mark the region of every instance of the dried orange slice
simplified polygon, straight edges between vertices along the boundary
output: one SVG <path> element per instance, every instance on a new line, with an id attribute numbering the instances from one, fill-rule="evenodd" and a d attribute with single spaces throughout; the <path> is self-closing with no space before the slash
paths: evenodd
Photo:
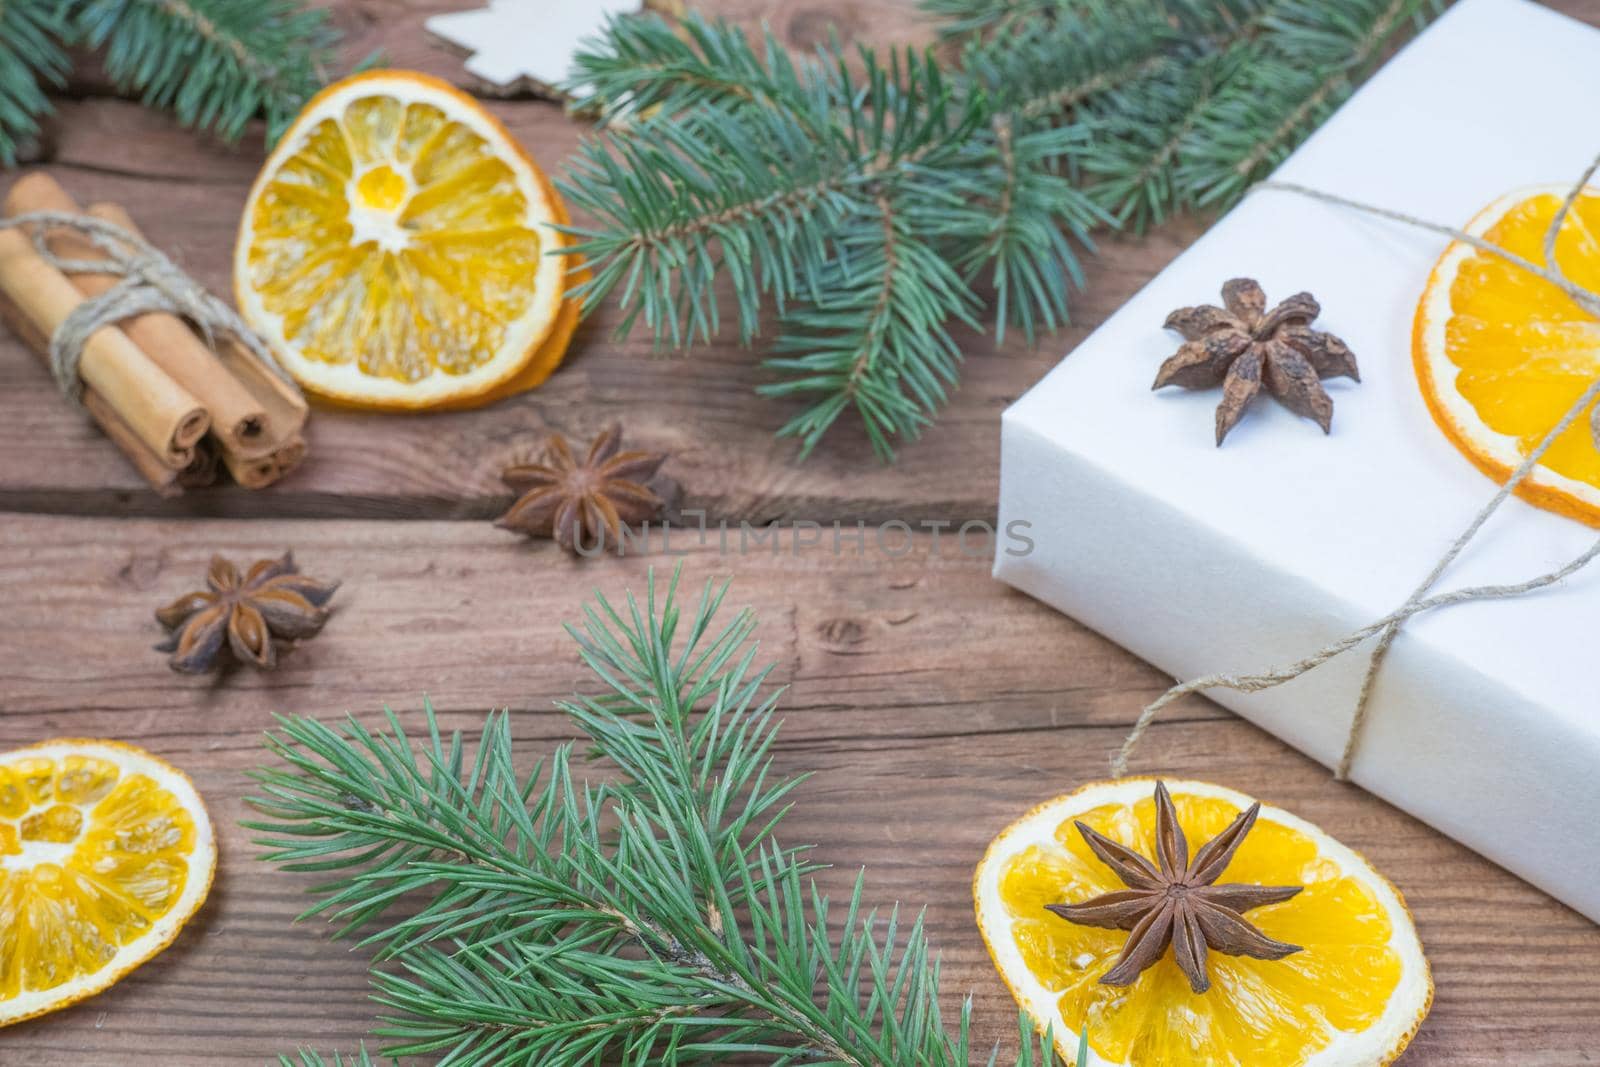
<path id="1" fill-rule="evenodd" d="M 346 78 L 313 98 L 270 156 L 249 195 L 235 249 L 235 290 L 241 312 L 305 389 L 346 405 L 395 410 L 470 406 L 542 383 L 565 355 L 577 311 L 566 298 L 568 258 L 555 253 L 568 243 L 556 228 L 567 221 L 565 209 L 545 175 L 496 119 L 472 98 L 434 78 L 406 71 L 379 71 Z"/>
<path id="2" fill-rule="evenodd" d="M 1412 355 L 1422 394 L 1436 422 L 1467 458 L 1493 479 L 1504 482 L 1600 373 L 1600 323 L 1555 286 L 1502 259 L 1461 242 L 1453 242 L 1434 267 L 1415 314 Z M 1588 419 L 1578 419 L 1554 443 L 1515 491 L 1536 505 L 1600 526 L 1600 452 L 1595 449 Z M 1569 188 L 1549 187 L 1508 194 L 1474 217 L 1465 231 L 1543 265 L 1545 234 Z M 1588 190 L 1577 198 L 1556 240 L 1556 261 L 1572 281 L 1589 290 L 1600 290 L 1600 190 Z"/>
<path id="3" fill-rule="evenodd" d="M 58 740 L 0 754 L 0 1026 L 63 1008 L 103 990 L 166 947 L 205 900 L 215 875 L 216 849 L 210 818 L 190 780 L 180 771 L 145 751 L 114 741 Z"/>
<path id="4" fill-rule="evenodd" d="M 1408 1044 L 1432 1003 L 1432 980 L 1411 917 L 1399 892 L 1360 856 L 1306 821 L 1266 804 L 1220 880 L 1306 887 L 1290 900 L 1251 909 L 1247 919 L 1268 937 L 1303 947 L 1298 953 L 1272 961 L 1211 953 L 1207 962 L 1211 988 L 1197 995 L 1169 952 L 1126 987 L 1099 984 L 1129 937 L 1126 932 L 1076 925 L 1047 912 L 1046 904 L 1077 903 L 1125 886 L 1085 845 L 1074 825 L 1075 819 L 1146 856 L 1154 856 L 1155 807 L 1149 779 L 1093 783 L 1037 807 L 997 836 L 976 871 L 974 890 L 979 927 L 1000 974 L 1042 1031 L 1049 1026 L 1063 1059 L 1074 1062 L 1080 1032 L 1087 1031 L 1091 1065 L 1141 1067 L 1368 1067 L 1392 1062 Z M 1218 786 L 1192 781 L 1167 781 L 1180 824 L 1192 845 L 1211 839 L 1252 803 L 1252 798 Z"/>

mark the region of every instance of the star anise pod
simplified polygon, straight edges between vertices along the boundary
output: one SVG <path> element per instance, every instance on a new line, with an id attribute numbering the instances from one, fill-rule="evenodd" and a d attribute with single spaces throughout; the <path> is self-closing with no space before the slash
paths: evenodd
<path id="1" fill-rule="evenodd" d="M 313 637 L 321 630 L 329 615 L 327 605 L 340 583 L 325 583 L 300 574 L 291 553 L 286 552 L 280 559 L 258 561 L 243 575 L 231 561 L 214 555 L 206 578 L 208 589 L 189 593 L 156 612 L 157 619 L 172 632 L 156 649 L 173 653 L 168 664 L 179 673 L 198 674 L 209 672 L 218 666 L 226 649 L 237 660 L 267 671 L 275 668 L 280 650 L 298 640 Z"/>
<path id="2" fill-rule="evenodd" d="M 551 434 L 541 463 L 514 465 L 503 470 L 502 481 L 521 496 L 495 525 L 534 536 L 552 538 L 569 551 L 586 552 L 620 544 L 622 528 L 639 524 L 659 514 L 666 503 L 650 484 L 667 455 L 637 451 L 619 452 L 622 430 L 614 423 L 595 439 L 581 463 L 577 461 L 563 436 Z"/>
<path id="3" fill-rule="evenodd" d="M 1208 305 L 1181 308 L 1171 313 L 1164 324 L 1184 336 L 1186 342 L 1161 367 L 1152 388 L 1174 385 L 1197 390 L 1223 385 L 1223 396 L 1216 412 L 1216 441 L 1218 446 L 1241 417 L 1264 383 L 1271 394 L 1295 413 L 1314 420 L 1328 433 L 1334 406 L 1320 379 L 1343 376 L 1359 381 L 1357 362 L 1348 347 L 1337 336 L 1309 328 L 1320 313 L 1320 304 L 1307 292 L 1295 294 L 1268 311 L 1262 287 L 1250 278 L 1235 278 L 1221 287 L 1225 308 Z"/>
<path id="4" fill-rule="evenodd" d="M 1079 904 L 1047 905 L 1049 911 L 1079 925 L 1132 931 L 1114 966 L 1100 980 L 1101 984 L 1126 987 L 1172 947 L 1176 961 L 1195 993 L 1203 993 L 1211 986 L 1206 967 L 1208 951 L 1273 961 L 1299 951 L 1300 947 L 1268 938 L 1241 916 L 1249 909 L 1290 899 L 1301 891 L 1301 886 L 1274 887 L 1240 883 L 1216 884 L 1259 815 L 1260 803 L 1255 803 L 1191 856 L 1166 787 L 1158 781 L 1155 791 L 1157 864 L 1079 822 L 1074 823 L 1087 846 L 1128 886 Z"/>

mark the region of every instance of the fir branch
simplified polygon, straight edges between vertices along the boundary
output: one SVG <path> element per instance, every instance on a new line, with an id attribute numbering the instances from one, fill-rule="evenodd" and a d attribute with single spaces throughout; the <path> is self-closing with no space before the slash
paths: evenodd
<path id="1" fill-rule="evenodd" d="M 936 9 L 961 8 L 956 25 L 964 41 L 964 61 L 985 83 L 1013 85 L 1024 114 L 1050 117 L 1084 132 L 1071 159 L 1090 196 L 1120 221 L 1139 229 L 1176 211 L 1202 206 L 1226 207 L 1281 160 L 1352 92 L 1407 27 L 1419 27 L 1439 9 L 1435 0 L 1354 0 L 1336 5 L 1307 0 L 1139 0 L 1117 5 L 1090 0 L 1058 6 L 1032 0 L 927 0 Z"/>
<path id="2" fill-rule="evenodd" d="M 1268 35 L 1262 40 L 1272 53 L 1244 69 L 1190 133 L 1176 175 L 1198 204 L 1230 203 L 1265 175 L 1346 99 L 1405 27 L 1420 25 L 1426 15 L 1437 11 L 1435 0 L 1351 0 L 1335 8 L 1309 0 L 1281 0 L 1264 21 Z"/>
<path id="3" fill-rule="evenodd" d="M 916 237 L 887 196 L 879 196 L 863 226 L 836 237 L 840 258 L 818 282 L 824 296 L 787 314 L 767 367 L 789 378 L 760 388 L 768 396 L 821 396 L 821 400 L 785 425 L 779 435 L 800 437 L 803 455 L 808 454 L 842 412 L 852 406 L 859 412 L 873 448 L 884 459 L 892 458 L 892 437 L 914 438 L 928 422 L 927 412 L 943 404 L 946 385 L 954 383 L 960 355 L 944 324 L 953 318 L 971 323 L 976 301 L 958 274 L 931 246 Z"/>
<path id="4" fill-rule="evenodd" d="M 0 166 L 14 166 L 21 143 L 39 132 L 38 120 L 51 109 L 43 88 L 63 85 L 69 62 L 59 43 L 65 32 L 60 0 L 0 0 Z"/>
<path id="5" fill-rule="evenodd" d="M 325 1060 L 321 1055 L 309 1050 L 300 1050 L 294 1057 L 286 1056 L 278 1057 L 278 1067 L 379 1067 L 362 1047 L 358 1053 L 346 1058 L 336 1053 L 332 1061 Z"/>
<path id="6" fill-rule="evenodd" d="M 877 174 L 866 160 L 854 158 L 836 138 L 818 145 L 806 132 L 807 123 L 784 111 L 769 111 L 761 123 L 724 122 L 720 113 L 710 109 L 678 118 L 653 118 L 640 123 L 629 136 L 596 138 L 583 144 L 561 188 L 576 208 L 598 220 L 598 226 L 568 228 L 580 241 L 572 250 L 583 257 L 594 277 L 571 292 L 590 311 L 619 288 L 623 315 L 618 332 L 625 335 L 640 315 L 657 340 L 679 347 L 714 337 L 723 326 L 715 283 L 722 276 L 731 282 L 741 340 L 747 343 L 757 334 L 764 297 L 772 297 L 780 308 L 797 294 L 813 289 L 828 257 L 827 236 Z"/>
<path id="7" fill-rule="evenodd" d="M 1041 22 L 1048 24 L 1060 17 L 1070 15 L 1076 5 L 1075 0 L 923 0 L 921 6 L 928 13 L 941 21 L 940 32 L 946 39 L 960 39 L 978 35 L 1002 35 L 1012 32 L 1021 26 Z"/>
<path id="8" fill-rule="evenodd" d="M 661 109 L 680 114 L 708 104 L 729 110 L 750 104 L 784 107 L 808 95 L 808 86 L 825 84 L 816 63 L 794 61 L 768 29 L 763 35 L 759 51 L 744 32 L 728 24 L 691 16 L 675 26 L 658 17 L 618 19 L 609 26 L 605 37 L 574 55 L 571 91 L 579 95 L 576 110 L 595 119 L 603 127 L 626 121 L 632 116 Z M 815 113 L 809 105 L 802 112 Z"/>
<path id="9" fill-rule="evenodd" d="M 1030 344 L 1041 329 L 1048 331 L 1068 323 L 1070 292 L 1082 287 L 1085 278 L 1073 243 L 1093 251 L 1091 232 L 1114 221 L 1060 171 L 1060 162 L 1082 147 L 1080 129 L 1050 126 L 1001 110 L 972 141 L 973 166 L 989 195 L 980 195 L 975 187 L 959 204 L 950 204 L 944 211 L 951 227 L 959 233 L 957 262 L 968 282 L 986 278 L 993 293 L 996 340 L 1003 343 L 1007 324 L 1021 325 Z"/>
<path id="10" fill-rule="evenodd" d="M 964 77 L 952 81 L 930 52 L 860 53 L 855 74 L 842 51 L 826 47 L 807 60 L 792 61 L 769 34 L 758 46 L 737 28 L 690 17 L 680 34 L 658 18 L 620 21 L 578 64 L 579 106 L 600 115 L 605 133 L 585 144 L 562 189 L 597 225 L 573 229 L 594 276 L 579 289 L 589 310 L 614 293 L 622 305 L 621 333 L 641 322 L 661 343 L 677 348 L 712 339 L 723 325 L 717 283 L 731 289 L 741 343 L 752 343 L 769 314 L 778 317 L 779 335 L 766 366 L 781 378 L 761 388 L 761 394 L 810 401 L 778 432 L 796 437 L 807 455 L 845 411 L 856 412 L 877 455 L 892 459 L 895 441 L 914 438 L 930 421 L 956 382 L 959 353 L 948 332 L 958 322 L 978 327 L 984 306 L 973 286 L 986 279 L 996 290 L 995 319 L 1033 329 L 1065 321 L 1066 290 L 1082 276 L 1072 241 L 1105 219 L 1057 170 L 1066 146 L 1076 135 L 996 112 L 994 96 Z"/>
<path id="11" fill-rule="evenodd" d="M 440 1056 L 452 1065 L 712 1062 L 735 1054 L 862 1067 L 956 1067 L 970 1063 L 970 1005 L 948 1032 L 940 1014 L 937 970 L 920 923 L 866 907 L 861 876 L 841 910 L 810 884 L 805 852 L 780 847 L 775 834 L 798 780 L 774 774 L 775 700 L 756 659 L 751 615 L 713 625 L 725 588 L 708 587 L 696 612 L 680 614 L 675 578 L 659 601 L 653 582 L 643 603 L 596 601 L 573 634 L 603 692 L 560 705 L 612 771 L 601 785 L 575 780 L 567 747 L 525 776 L 514 770 L 509 717 L 492 715 L 475 745 L 441 734 L 429 707 L 422 739 L 410 739 L 392 712 L 381 734 L 350 720 L 337 730 L 308 719 L 283 719 L 269 743 L 283 765 L 258 772 L 261 844 L 275 864 L 328 875 L 311 910 L 376 948 L 375 990 L 390 1055 Z M 1017 1064 L 1053 1064 L 1048 1038 L 1034 1039 L 1024 1022 Z M 305 1067 L 325 1062 L 302 1052 Z"/>
<path id="12" fill-rule="evenodd" d="M 239 139 L 251 118 L 265 118 L 269 142 L 277 138 L 306 102 L 326 81 L 338 39 L 325 10 L 304 8 L 297 0 L 0 0 L 0 165 L 14 164 L 18 139 L 37 133 L 37 118 L 49 110 L 43 87 L 64 85 L 68 66 L 64 45 L 105 48 L 105 67 L 120 91 L 139 94 L 146 105 L 171 110 L 183 124 L 231 140 Z"/>
<path id="13" fill-rule="evenodd" d="M 305 8 L 295 0 L 72 0 L 74 33 L 91 47 L 104 48 L 106 69 L 121 91 L 139 94 L 146 105 L 171 110 L 184 125 L 236 141 L 253 117 L 265 117 L 269 143 L 282 133 L 308 99 L 325 83 L 338 38 L 324 10 Z"/>
<path id="14" fill-rule="evenodd" d="M 1177 165 L 1181 152 L 1213 110 L 1220 87 L 1229 83 L 1243 64 L 1250 62 L 1251 48 L 1236 48 L 1218 55 L 1205 57 L 1190 65 L 1173 64 L 1162 78 L 1151 78 L 1125 96 L 1109 96 L 1084 123 L 1096 133 L 1074 157 L 1096 201 L 1114 214 L 1119 223 L 1138 231 L 1163 220 L 1173 210 L 1193 207 L 1193 198 L 1177 179 Z"/>

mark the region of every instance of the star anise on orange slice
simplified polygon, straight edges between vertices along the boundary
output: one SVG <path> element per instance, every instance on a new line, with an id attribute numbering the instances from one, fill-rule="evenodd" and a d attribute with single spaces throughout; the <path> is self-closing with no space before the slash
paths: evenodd
<path id="1" fill-rule="evenodd" d="M 1304 887 L 1234 883 L 1216 884 L 1258 817 L 1259 801 L 1237 816 L 1230 825 L 1191 855 L 1166 786 L 1156 783 L 1156 863 L 1076 820 L 1075 825 L 1086 844 L 1128 887 L 1076 904 L 1046 905 L 1050 912 L 1079 925 L 1131 931 L 1128 940 L 1112 968 L 1100 979 L 1101 985 L 1126 986 L 1165 955 L 1169 947 L 1195 993 L 1203 993 L 1211 986 L 1206 964 L 1209 951 L 1273 961 L 1302 950 L 1298 946 L 1270 939 L 1242 917 L 1245 910 L 1294 898 Z"/>
<path id="2" fill-rule="evenodd" d="M 1344 375 L 1359 382 L 1359 370 L 1351 350 L 1337 336 L 1309 328 L 1322 309 L 1311 293 L 1299 292 L 1267 311 L 1264 291 L 1254 279 L 1236 277 L 1221 287 L 1225 307 L 1206 305 L 1181 308 L 1171 313 L 1164 324 L 1182 335 L 1186 341 L 1160 368 L 1152 389 L 1174 384 L 1191 390 L 1223 386 L 1223 396 L 1216 411 L 1216 442 L 1219 446 L 1265 384 L 1268 391 L 1293 412 L 1316 421 L 1326 434 L 1330 429 L 1334 406 L 1320 380 Z"/>
<path id="3" fill-rule="evenodd" d="M 553 433 L 547 441 L 542 462 L 514 465 L 503 470 L 502 481 L 521 496 L 495 525 L 532 536 L 551 538 L 570 551 L 586 553 L 620 545 L 623 526 L 632 527 L 660 514 L 666 502 L 651 484 L 667 455 L 640 451 L 620 452 L 622 429 L 614 423 L 596 438 L 582 461 L 577 460 L 564 437 Z"/>
<path id="4" fill-rule="evenodd" d="M 217 668 L 227 652 L 238 661 L 269 671 L 276 666 L 279 652 L 293 642 L 317 635 L 330 615 L 327 605 L 340 583 L 326 583 L 300 574 L 290 552 L 279 559 L 258 561 L 242 574 L 236 565 L 219 555 L 211 558 L 206 589 L 187 594 L 155 612 L 158 620 L 172 632 L 156 649 L 173 653 L 168 664 L 179 673 L 202 674 Z"/>

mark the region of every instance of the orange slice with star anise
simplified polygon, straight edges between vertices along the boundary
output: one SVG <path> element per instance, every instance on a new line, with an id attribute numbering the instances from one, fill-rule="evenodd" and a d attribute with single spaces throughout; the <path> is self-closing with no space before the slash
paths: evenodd
<path id="1" fill-rule="evenodd" d="M 1406 1047 L 1431 1005 L 1432 981 L 1413 923 L 1398 891 L 1361 857 L 1313 825 L 1266 804 L 1248 821 L 1252 798 L 1218 786 L 1192 781 L 1166 782 L 1179 834 L 1164 833 L 1150 779 L 1095 783 L 1041 805 L 998 835 L 977 870 L 974 886 L 978 923 L 1000 974 L 1042 1031 L 1048 1026 L 1065 1061 L 1073 1063 L 1079 1034 L 1087 1032 L 1091 1064 L 1125 1067 L 1373 1067 L 1391 1062 Z M 1179 895 L 1211 887 L 1209 902 L 1229 914 L 1201 918 L 1202 938 L 1173 918 L 1172 911 L 1199 912 L 1198 900 L 1163 909 L 1172 883 L 1184 886 Z M 1169 911 L 1166 931 L 1156 928 L 1162 910 Z"/>

